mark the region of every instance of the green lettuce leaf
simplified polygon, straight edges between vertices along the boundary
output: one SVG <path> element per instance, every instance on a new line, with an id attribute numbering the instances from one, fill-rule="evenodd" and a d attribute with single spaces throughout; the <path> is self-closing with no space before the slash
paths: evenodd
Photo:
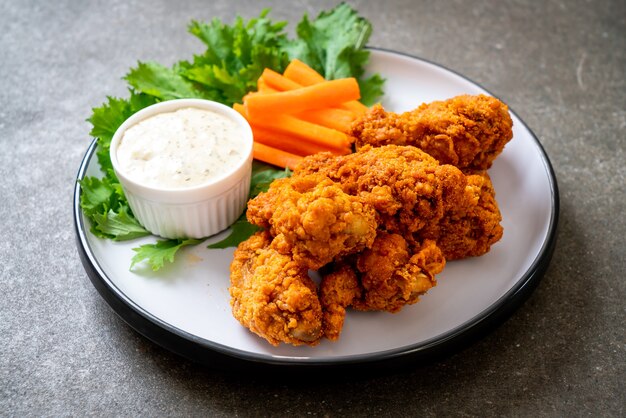
<path id="1" fill-rule="evenodd" d="M 296 28 L 297 38 L 289 41 L 284 45 L 290 59 L 297 58 L 305 62 L 328 79 L 354 77 L 358 79 L 361 90 L 361 101 L 366 104 L 373 104 L 382 94 L 383 79 L 378 75 L 367 78 L 363 77 L 370 52 L 364 48 L 372 32 L 372 27 L 371 23 L 359 15 L 355 9 L 345 3 L 341 3 L 333 9 L 321 12 L 316 19 L 310 21 L 306 14 Z"/>
<path id="2" fill-rule="evenodd" d="M 142 227 L 131 213 L 121 187 L 118 182 L 113 182 L 107 177 L 100 179 L 93 177 L 86 177 L 80 181 L 81 191 L 80 204 L 84 213 L 91 221 L 91 232 L 98 237 L 120 241 L 133 239 L 145 236 L 150 234 L 146 229 Z"/>
<path id="3" fill-rule="evenodd" d="M 93 126 L 90 135 L 99 139 L 101 144 L 109 144 L 114 134 L 120 125 L 129 117 L 133 114 L 129 100 L 111 97 L 109 96 L 106 103 L 99 107 L 92 109 L 92 113 L 91 117 L 87 119 Z"/>
<path id="4" fill-rule="evenodd" d="M 110 210 L 105 214 L 95 213 L 93 217 L 95 223 L 94 228 L 106 236 L 116 241 L 124 241 L 142 237 L 151 234 L 144 227 L 140 225 L 136 218 L 129 214 L 130 209 L 126 206 L 122 206 L 116 211 Z"/>
<path id="5" fill-rule="evenodd" d="M 259 17 L 245 21 L 239 16 L 232 25 L 226 25 L 216 18 L 208 23 L 192 21 L 188 31 L 199 38 L 207 47 L 204 54 L 194 56 L 193 62 L 183 62 L 179 64 L 182 75 L 213 94 L 214 99 L 228 105 L 239 102 L 246 93 L 256 88 L 256 83 L 264 68 L 268 67 L 282 71 L 287 64 L 288 57 L 279 45 L 285 42 L 286 36 L 283 30 L 287 22 L 273 22 L 267 18 L 268 10 L 264 10 Z"/>
<path id="6" fill-rule="evenodd" d="M 249 199 L 256 197 L 259 193 L 267 191 L 270 185 L 274 180 L 291 176 L 291 172 L 289 168 L 283 169 L 278 169 L 270 165 L 257 161 L 253 162 Z"/>
<path id="7" fill-rule="evenodd" d="M 194 239 L 170 239 L 166 240 L 159 240 L 154 244 L 146 244 L 132 249 L 137 253 L 132 257 L 130 269 L 132 269 L 136 264 L 146 260 L 153 271 L 157 271 L 163 267 L 166 262 L 174 263 L 175 255 L 181 248 L 186 246 L 195 245 L 203 241 L 202 240 Z"/>
<path id="8" fill-rule="evenodd" d="M 194 88 L 193 84 L 187 80 L 173 68 L 167 68 L 157 63 L 151 62 L 144 63 L 139 62 L 137 67 L 130 70 L 125 79 L 134 89 L 143 93 L 161 100 L 168 100 L 199 97 L 202 98 L 210 98 L 205 96 L 201 90 Z"/>
<path id="9" fill-rule="evenodd" d="M 223 249 L 236 246 L 247 239 L 262 228 L 259 227 L 248 222 L 244 214 L 231 226 L 229 235 L 221 241 L 208 245 L 207 248 L 214 249 Z"/>

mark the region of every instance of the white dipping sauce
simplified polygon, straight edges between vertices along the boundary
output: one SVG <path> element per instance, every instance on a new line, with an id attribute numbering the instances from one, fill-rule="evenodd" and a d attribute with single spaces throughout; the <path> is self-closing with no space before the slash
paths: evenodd
<path id="1" fill-rule="evenodd" d="M 138 183 L 159 188 L 184 188 L 205 183 L 236 166 L 244 157 L 241 152 L 245 147 L 242 130 L 236 122 L 229 118 L 216 112 L 191 107 L 177 110 L 173 112 L 158 114 L 143 120 L 125 131 L 119 143 L 116 155 L 120 170 L 128 177 Z"/>

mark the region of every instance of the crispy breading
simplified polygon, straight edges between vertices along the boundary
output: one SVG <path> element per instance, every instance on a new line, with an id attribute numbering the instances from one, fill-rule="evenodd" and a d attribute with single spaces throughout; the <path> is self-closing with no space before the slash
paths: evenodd
<path id="1" fill-rule="evenodd" d="M 379 229 L 392 233 L 398 233 L 407 239 L 411 245 L 419 245 L 426 239 L 435 240 L 448 260 L 481 255 L 489 251 L 491 246 L 502 237 L 501 215 L 495 196 L 495 190 L 486 171 L 469 172 L 465 174 L 451 165 L 441 165 L 421 150 L 411 146 L 386 145 L 379 147 L 364 146 L 356 153 L 340 157 L 322 154 L 305 158 L 294 172 L 294 176 L 307 175 L 314 173 L 322 174 L 339 183 L 347 193 L 357 195 L 377 210 Z"/>
<path id="2" fill-rule="evenodd" d="M 381 105 L 374 106 L 361 118 L 354 122 L 351 133 L 356 139 L 357 149 L 366 145 L 379 146 L 391 144 L 416 146 L 436 158 L 440 163 L 454 165 L 464 170 L 485 170 L 491 167 L 493 161 L 502 151 L 506 143 L 510 141 L 513 135 L 512 128 L 513 123 L 507 106 L 495 97 L 480 95 L 462 95 L 443 101 L 436 101 L 422 105 L 411 111 L 399 114 L 385 111 Z"/>
<path id="3" fill-rule="evenodd" d="M 365 311 L 376 310 L 397 312 L 407 305 L 416 303 L 420 297 L 436 284 L 435 275 L 441 272 L 445 265 L 445 259 L 434 241 L 426 241 L 412 252 L 406 241 L 400 235 L 387 233 L 380 231 L 372 247 L 355 256 L 336 264 L 332 270 L 324 275 L 320 287 L 320 298 L 323 309 L 323 327 L 326 338 L 333 340 L 338 339 L 344 322 L 347 307 Z"/>
<path id="4" fill-rule="evenodd" d="M 240 244 L 236 250 L 230 268 L 231 285 L 229 289 L 231 296 L 231 304 L 234 317 L 244 326 L 274 345 L 284 342 L 296 345 L 316 345 L 322 336 L 322 313 L 315 283 L 308 275 L 308 270 L 285 255 L 279 253 L 271 247 L 272 238 L 268 232 L 259 232 Z"/>
<path id="5" fill-rule="evenodd" d="M 357 196 L 366 204 L 370 205 L 376 210 L 378 217 L 379 229 L 403 235 L 415 233 L 427 226 L 439 221 L 448 207 L 456 205 L 463 197 L 463 191 L 466 184 L 466 178 L 460 170 L 450 165 L 440 165 L 435 159 L 415 147 L 389 145 L 382 147 L 363 147 L 358 152 L 343 156 L 332 156 L 328 154 L 320 154 L 305 158 L 294 170 L 294 177 L 306 176 L 314 173 L 323 175 L 338 183 L 343 190 L 350 195 Z"/>
<path id="6" fill-rule="evenodd" d="M 274 238 L 273 247 L 280 252 L 292 256 L 295 261 L 309 269 L 317 269 L 339 257 L 359 251 L 371 245 L 375 237 L 377 227 L 374 208 L 363 203 L 360 198 L 345 193 L 340 186 L 324 176 L 319 174 L 305 176 L 295 176 L 273 182 L 266 193 L 262 193 L 248 203 L 247 217 L 251 223 L 268 228 Z"/>
<path id="7" fill-rule="evenodd" d="M 503 234 L 503 229 L 500 223 L 502 218 L 495 196 L 495 191 L 489 176 L 486 172 L 479 172 L 467 176 L 467 185 L 465 189 L 464 199 L 462 203 L 451 207 L 447 210 L 444 216 L 438 223 L 431 225 L 413 236 L 418 243 L 425 239 L 432 239 L 437 241 L 447 260 L 453 260 L 482 255 L 488 252 L 493 244 L 500 240 Z"/>
<path id="8" fill-rule="evenodd" d="M 397 312 L 405 306 L 416 303 L 420 297 L 436 284 L 435 275 L 442 271 L 445 265 L 445 259 L 434 241 L 428 240 L 412 251 L 404 239 L 400 235 L 381 232 L 377 236 L 371 249 L 364 250 L 357 258 L 356 267 L 360 275 L 361 284 L 363 289 L 362 297 L 353 301 L 352 307 L 359 310 L 382 310 L 390 312 Z"/>
<path id="9" fill-rule="evenodd" d="M 362 293 L 362 289 L 354 268 L 349 263 L 342 261 L 336 264 L 324 275 L 321 283 L 319 292 L 323 311 L 323 328 L 324 336 L 333 342 L 338 339 L 341 333 L 345 319 L 346 313 L 346 308 L 352 305 L 353 301 L 360 298 Z"/>

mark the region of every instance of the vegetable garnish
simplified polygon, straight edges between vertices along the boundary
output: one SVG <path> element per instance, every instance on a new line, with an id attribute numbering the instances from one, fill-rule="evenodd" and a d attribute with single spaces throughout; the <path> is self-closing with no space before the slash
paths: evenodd
<path id="1" fill-rule="evenodd" d="M 107 177 L 100 179 L 93 177 L 85 177 L 80 183 L 82 191 L 80 201 L 81 207 L 84 213 L 92 222 L 91 231 L 95 236 L 119 241 L 130 240 L 151 234 L 141 226 L 132 214 L 119 183 Z"/>
<path id="2" fill-rule="evenodd" d="M 352 100 L 357 100 L 360 96 L 357 80 L 351 77 L 327 81 L 295 89 L 287 90 L 281 92 L 262 94 L 250 94 L 245 97 L 244 102 L 250 119 L 263 119 L 276 112 L 295 113 L 312 110 L 332 108 Z"/>
<path id="3" fill-rule="evenodd" d="M 248 120 L 254 135 L 254 158 L 276 166 L 294 168 L 304 156 L 326 151 L 338 155 L 344 155 L 351 152 L 352 139 L 349 135 L 351 123 L 368 108 L 357 101 L 360 97 L 360 91 L 356 79 L 352 77 L 332 80 L 327 80 L 313 69 L 301 61 L 294 59 L 287 67 L 284 74 L 266 68 L 257 82 L 258 90 L 247 94 L 243 97 L 243 104 L 235 103 L 232 107 Z M 295 67 L 299 68 L 296 76 L 299 80 L 304 81 L 306 85 L 299 84 L 287 70 Z M 300 76 L 306 73 L 306 78 Z"/>
<path id="4" fill-rule="evenodd" d="M 385 81 L 377 74 L 365 79 L 363 77 L 370 52 L 364 49 L 372 32 L 372 24 L 343 2 L 334 9 L 321 12 L 315 20 L 310 21 L 306 14 L 296 28 L 297 39 L 290 41 L 286 51 L 291 59 L 296 58 L 306 63 L 328 80 L 350 77 L 355 77 L 359 82 L 361 93 L 361 101 L 367 105 L 372 105 L 383 94 L 382 87 Z"/>
<path id="5" fill-rule="evenodd" d="M 166 261 L 172 263 L 174 259 L 176 252 L 181 248 L 186 246 L 198 244 L 204 240 L 192 239 L 168 239 L 166 240 L 160 240 L 153 244 L 146 244 L 132 249 L 137 253 L 132 257 L 130 269 L 132 269 L 134 265 L 142 261 L 146 260 L 154 272 L 163 267 Z"/>
<path id="6" fill-rule="evenodd" d="M 136 220 L 112 168 L 109 156 L 110 141 L 118 127 L 135 112 L 157 102 L 180 98 L 205 98 L 231 106 L 235 103 L 241 103 L 245 94 L 265 86 L 257 86 L 257 82 L 266 68 L 281 74 L 292 60 L 298 59 L 312 67 L 323 79 L 330 80 L 353 77 L 358 81 L 362 103 L 373 104 L 382 93 L 383 80 L 379 75 L 363 78 L 369 53 L 364 47 L 371 33 L 371 24 L 348 5 L 343 3 L 332 9 L 321 13 L 311 21 L 306 14 L 298 25 L 295 38 L 290 39 L 285 32 L 286 22 L 275 22 L 268 18 L 269 10 L 264 10 L 258 17 L 246 20 L 238 16 L 232 25 L 226 25 L 216 18 L 208 23 L 192 21 L 187 30 L 205 44 L 206 50 L 189 61 L 180 61 L 169 67 L 153 62 L 140 62 L 124 77 L 129 87 L 129 98 L 107 97 L 107 101 L 93 110 L 88 120 L 93 126 L 90 134 L 97 139 L 96 155 L 103 174 L 102 178 L 86 177 L 80 181 L 82 211 L 91 222 L 91 232 L 97 237 L 121 241 L 151 235 Z M 153 244 L 147 244 L 133 250 L 138 253 L 133 257 L 131 268 L 139 262 L 146 261 L 153 270 L 159 270 L 167 261 L 172 263 L 179 248 L 200 243 L 204 240 L 160 240 Z M 242 216 L 231 228 L 231 235 L 222 242 L 213 244 L 210 248 L 224 248 L 236 245 L 250 236 L 256 230 Z M 284 171 L 268 165 L 256 165 L 257 184 L 254 173 L 251 191 L 264 189 L 257 182 L 289 175 L 289 171 Z M 302 122 L 318 126 L 320 118 L 333 118 L 322 113 Z M 297 155 L 304 155 L 292 149 L 284 152 Z M 316 146 L 308 145 L 307 154 Z M 269 85 L 264 87 L 278 91 L 274 86 Z M 313 84 L 298 83 L 303 86 Z"/>

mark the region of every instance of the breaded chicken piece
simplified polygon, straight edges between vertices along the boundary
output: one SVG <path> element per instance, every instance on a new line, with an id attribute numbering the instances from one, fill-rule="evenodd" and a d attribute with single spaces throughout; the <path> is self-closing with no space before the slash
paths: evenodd
<path id="1" fill-rule="evenodd" d="M 274 181 L 268 190 L 249 202 L 247 216 L 250 222 L 266 228 L 238 246 L 231 267 L 231 301 L 234 316 L 246 327 L 275 345 L 281 343 L 316 345 L 323 336 L 333 341 L 339 338 L 348 308 L 394 312 L 414 303 L 436 283 L 435 276 L 444 268 L 446 260 L 484 254 L 502 235 L 501 218 L 492 184 L 486 172 L 464 172 L 451 165 L 442 165 L 433 157 L 413 146 L 386 145 L 378 147 L 364 146 L 354 154 L 339 156 L 324 153 L 304 158 L 291 177 Z M 315 269 L 325 268 L 318 296 L 315 284 L 308 276 L 308 269 Z"/>
<path id="2" fill-rule="evenodd" d="M 294 261 L 305 267 L 316 270 L 339 257 L 359 251 L 371 245 L 375 237 L 377 227 L 374 208 L 363 203 L 359 197 L 350 195 L 344 192 L 341 187 L 323 175 L 314 174 L 306 176 L 295 176 L 274 181 L 266 193 L 262 193 L 248 203 L 247 218 L 252 223 L 269 229 L 270 234 L 275 237 L 272 246 L 282 254 L 290 255 Z"/>
<path id="3" fill-rule="evenodd" d="M 467 176 L 467 185 L 465 189 L 465 198 L 463 203 L 449 208 L 444 216 L 438 223 L 430 225 L 415 235 L 414 239 L 419 242 L 425 239 L 431 239 L 437 242 L 447 260 L 461 259 L 472 256 L 479 256 L 488 252 L 493 244 L 500 240 L 503 234 L 503 229 L 500 223 L 502 218 L 495 196 L 495 191 L 487 172 L 479 172 Z"/>
<path id="4" fill-rule="evenodd" d="M 334 156 L 328 153 L 323 153 L 304 158 L 294 171 L 293 177 L 307 176 L 314 173 L 321 174 L 338 183 L 346 193 L 358 197 L 365 203 L 372 206 L 378 214 L 379 229 L 403 235 L 415 233 L 427 226 L 438 222 L 450 206 L 454 206 L 463 199 L 466 177 L 458 168 L 450 165 L 441 165 L 432 157 L 417 148 L 410 146 L 387 145 L 380 147 L 365 146 L 355 153 L 343 156 Z"/>
<path id="5" fill-rule="evenodd" d="M 230 268 L 231 285 L 229 289 L 233 315 L 240 323 L 275 346 L 282 342 L 298 345 L 316 345 L 322 336 L 322 313 L 315 283 L 309 278 L 307 269 L 294 261 L 288 256 L 279 253 L 271 247 L 271 237 L 268 232 L 259 232 L 240 244 L 236 250 Z"/>
<path id="6" fill-rule="evenodd" d="M 411 245 L 418 245 L 426 239 L 435 240 L 448 260 L 481 255 L 489 251 L 490 247 L 502 237 L 501 216 L 492 184 L 486 171 L 464 174 L 458 169 L 449 165 L 440 165 L 431 157 L 415 147 L 388 145 L 374 148 L 367 146 L 362 148 L 356 153 L 340 157 L 324 154 L 318 154 L 304 159 L 294 172 L 295 176 L 320 173 L 339 183 L 346 192 L 360 196 L 362 200 L 377 209 L 379 228 L 391 233 L 398 233 L 410 241 Z"/>
<path id="7" fill-rule="evenodd" d="M 352 305 L 353 301 L 361 298 L 362 292 L 361 285 L 354 268 L 347 260 L 343 260 L 332 267 L 333 268 L 324 275 L 320 287 L 320 300 L 322 304 L 323 316 L 322 324 L 324 336 L 332 341 L 336 341 L 339 337 L 342 330 L 346 314 L 346 309 Z"/>
<path id="8" fill-rule="evenodd" d="M 397 312 L 405 306 L 416 303 L 420 297 L 436 284 L 435 275 L 441 272 L 446 264 L 442 253 L 434 241 L 430 240 L 425 241 L 421 246 L 411 250 L 405 240 L 399 235 L 380 232 L 371 249 L 364 250 L 357 258 L 356 267 L 360 277 L 363 290 L 362 297 L 354 301 L 352 305 L 357 310 L 382 310 L 390 312 Z"/>
<path id="9" fill-rule="evenodd" d="M 373 310 L 397 312 L 407 305 L 416 303 L 420 297 L 436 284 L 435 275 L 441 272 L 445 265 L 445 259 L 434 241 L 426 241 L 420 246 L 412 250 L 407 243 L 400 235 L 379 232 L 372 248 L 363 251 L 351 262 L 338 263 L 332 271 L 324 275 L 321 283 L 320 298 L 323 308 L 323 319 L 324 335 L 331 340 L 338 340 L 344 321 L 347 307 L 368 311 Z"/>
<path id="10" fill-rule="evenodd" d="M 496 98 L 482 95 L 462 95 L 443 101 L 437 101 L 427 104 L 423 104 L 414 110 L 400 114 L 386 111 L 379 105 L 373 106 L 371 110 L 353 124 L 351 133 L 356 139 L 357 149 L 366 145 L 379 146 L 390 144 L 416 146 L 434 157 L 442 164 L 451 164 L 463 170 L 485 170 L 491 167 L 493 161 L 502 151 L 507 142 L 512 139 L 512 121 L 506 105 Z"/>

